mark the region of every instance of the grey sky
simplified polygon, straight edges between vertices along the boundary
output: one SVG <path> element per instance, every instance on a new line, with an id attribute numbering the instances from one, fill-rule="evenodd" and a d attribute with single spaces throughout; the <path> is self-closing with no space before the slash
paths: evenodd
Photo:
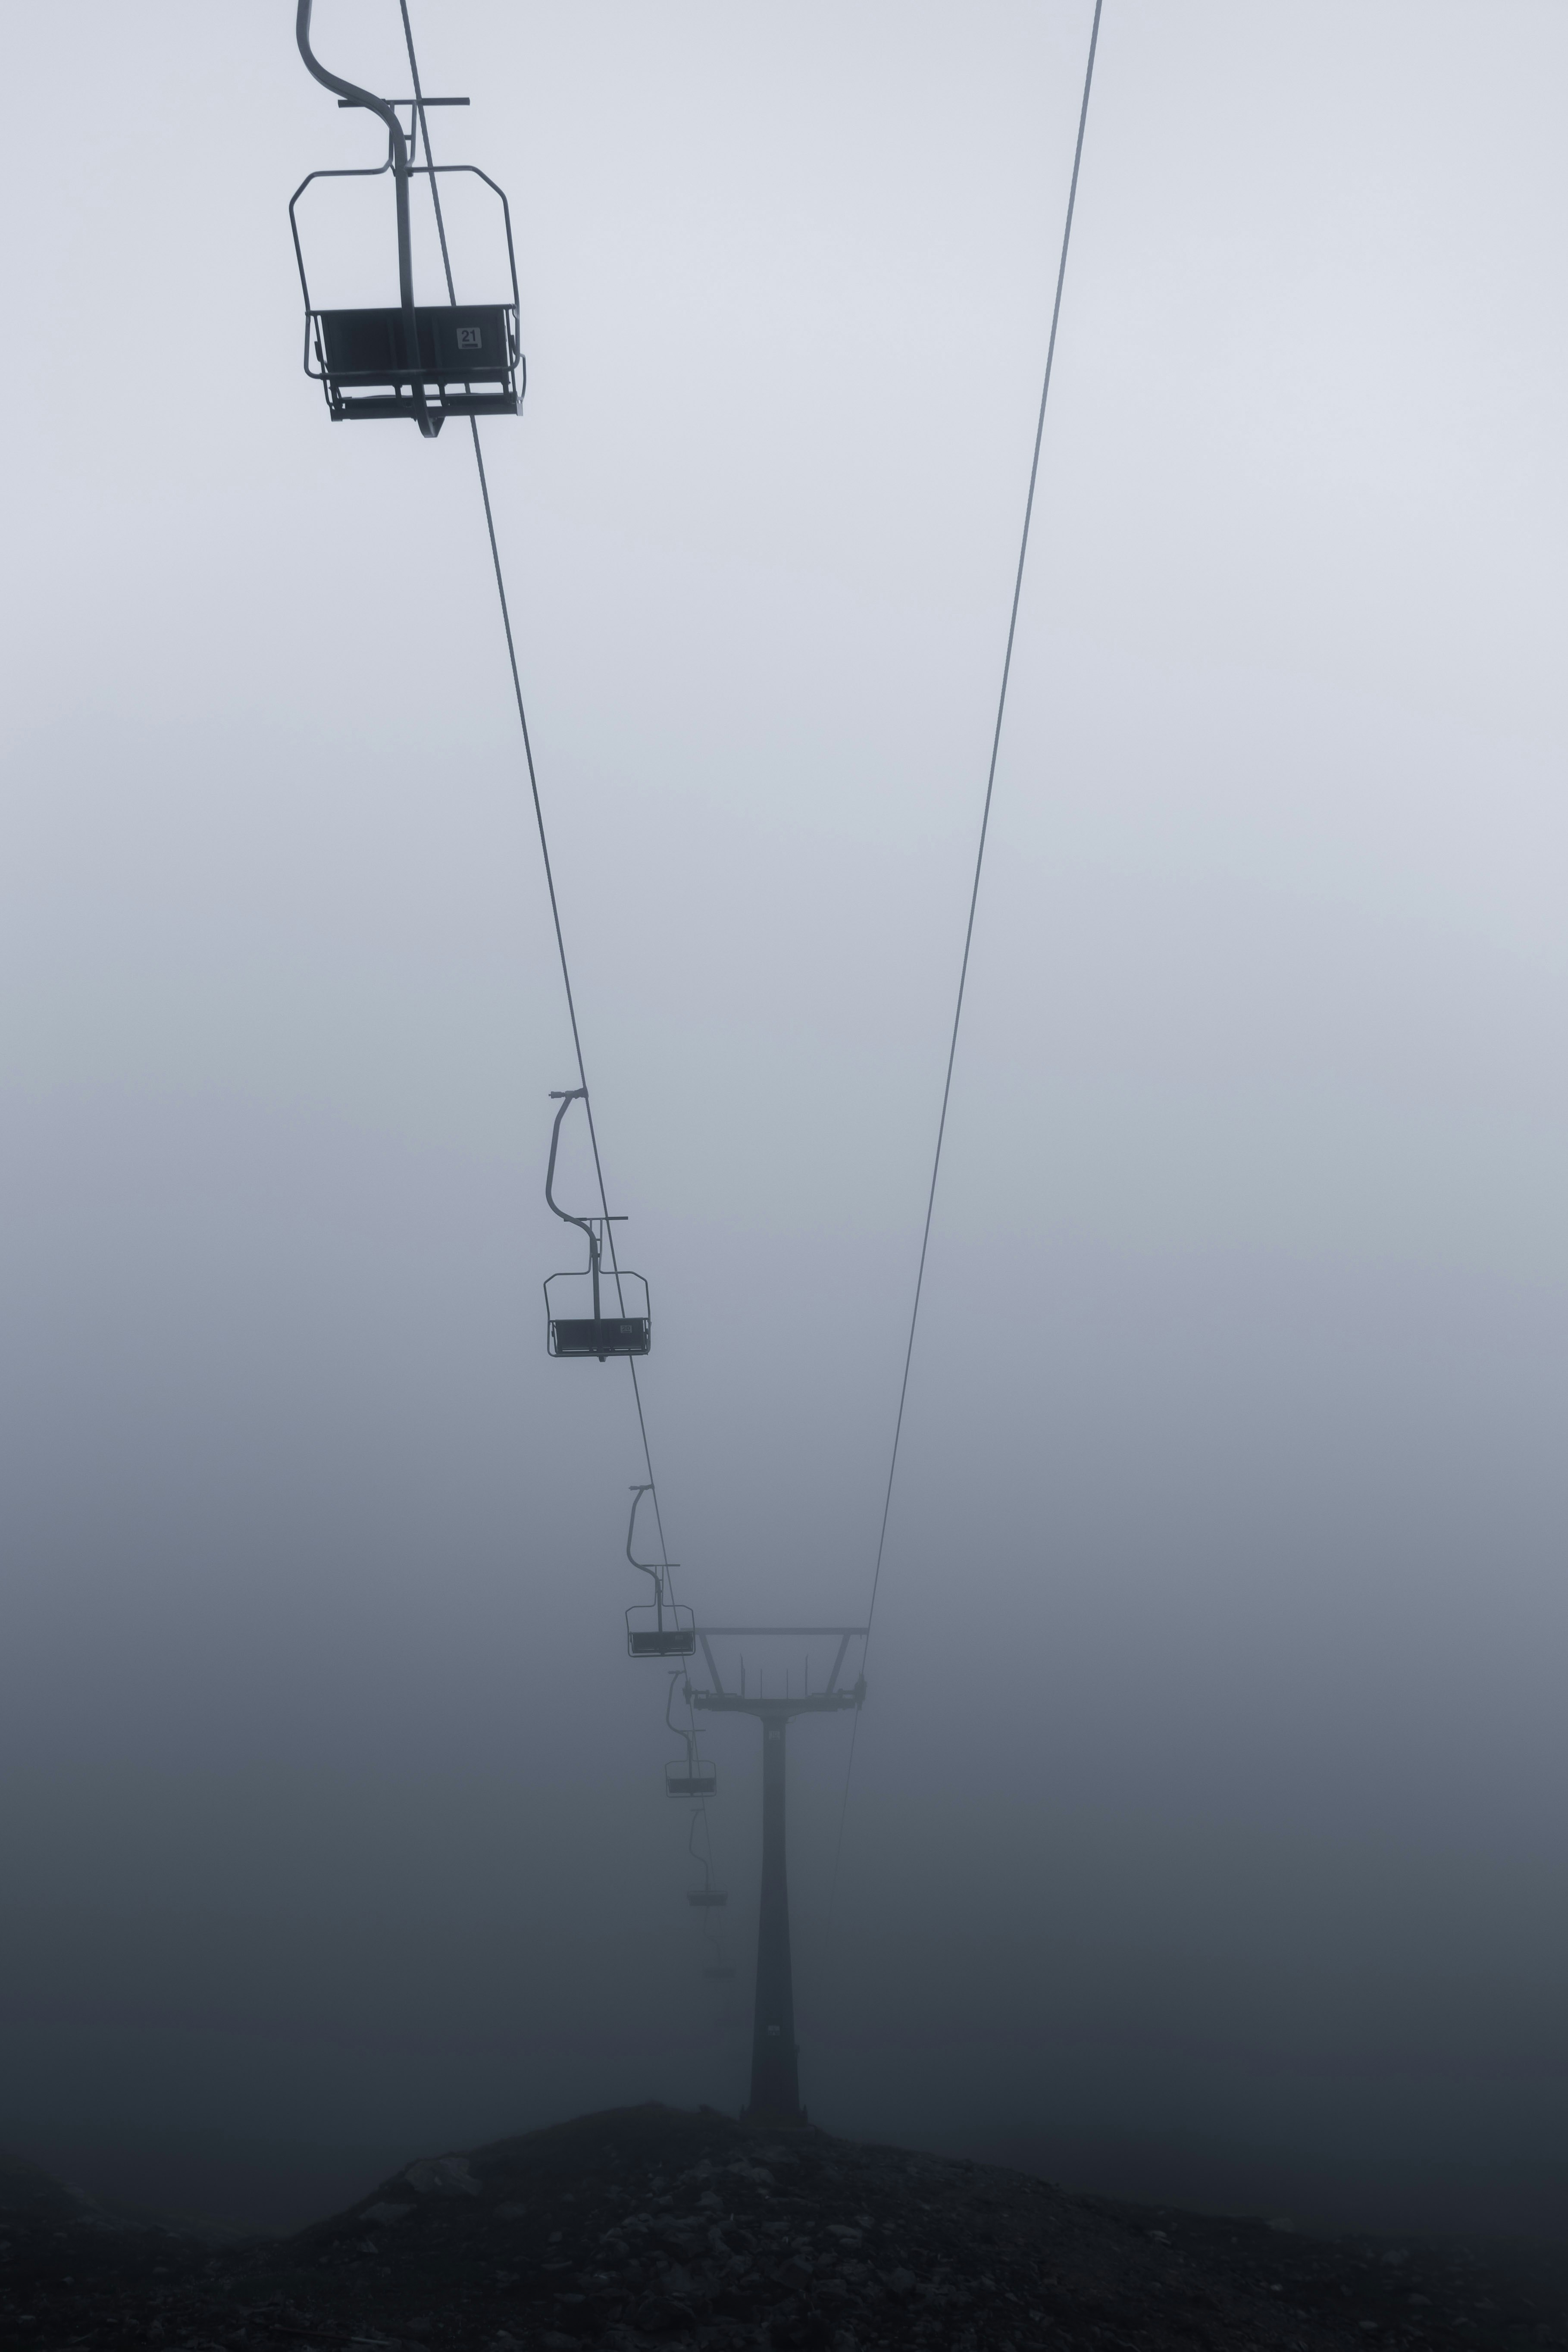
<path id="1" fill-rule="evenodd" d="M 1567 26 L 1559 9 L 1436 1 L 1264 7 L 1108 0 L 927 1307 L 912 1386 L 834 1939 L 824 1937 L 845 1729 L 798 1736 L 794 1849 L 805 2096 L 821 2120 L 917 2137 L 1029 2140 L 1102 2178 L 1530 2218 L 1531 2167 L 1561 2177 L 1564 1290 L 1562 294 Z M 734 2105 L 744 2000 L 711 1997 L 682 1897 L 685 1814 L 660 1795 L 663 1685 L 620 1653 L 619 1612 L 638 1596 L 620 1558 L 627 1482 L 640 1474 L 625 1375 L 544 1358 L 539 1281 L 572 1260 L 541 1196 L 550 1091 L 572 1076 L 467 440 L 332 426 L 300 372 L 286 202 L 312 166 L 368 159 L 369 126 L 339 113 L 300 67 L 289 9 L 79 6 L 7 13 L 16 109 L 4 151 L 14 318 L 6 499 L 3 987 L 5 1634 L 0 1647 L 0 1802 L 14 1926 L 0 2009 L 12 2139 L 130 2174 L 160 2137 L 413 2152 L 581 2106 L 653 2094 Z M 486 432 L 507 569 L 614 1206 L 654 1289 L 646 1398 L 672 1548 L 698 1605 L 839 1614 L 869 1580 L 1066 187 L 1089 8 L 1032 5 L 539 6 L 447 0 L 416 7 L 425 84 L 475 102 L 440 123 L 446 154 L 483 163 L 511 199 L 530 368 L 525 416 Z M 318 44 L 340 70 L 403 86 L 393 0 L 319 0 Z M 714 1735 L 726 1775 L 716 1830 L 743 1923 L 752 1871 L 752 1738 Z"/>

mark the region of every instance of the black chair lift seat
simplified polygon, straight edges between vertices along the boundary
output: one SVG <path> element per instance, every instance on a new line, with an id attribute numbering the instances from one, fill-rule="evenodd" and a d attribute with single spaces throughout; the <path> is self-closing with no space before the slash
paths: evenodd
<path id="1" fill-rule="evenodd" d="M 552 1317 L 549 1320 L 549 1354 L 559 1359 L 595 1358 L 603 1362 L 609 1358 L 647 1356 L 650 1350 L 650 1322 L 648 1317 Z"/>
<path id="2" fill-rule="evenodd" d="M 398 307 L 313 311 L 314 347 L 330 410 L 334 421 L 413 416 L 413 381 L 423 378 L 427 404 L 439 415 L 482 415 L 521 413 L 527 367 L 517 347 L 516 312 L 510 305 L 419 306 L 416 310 L 420 359 L 417 370 L 408 361 L 404 314 Z"/>
<path id="3" fill-rule="evenodd" d="M 710 1886 L 688 1889 L 687 1898 L 689 1905 L 694 1907 L 708 1909 L 724 1907 L 728 1901 L 728 1891 Z"/>
<path id="4" fill-rule="evenodd" d="M 655 1622 L 658 1612 L 652 1607 L 627 1612 L 627 1654 L 634 1658 L 689 1657 L 696 1653 L 697 1638 L 689 1610 L 679 1612 L 680 1622 L 675 1618 L 670 1604 L 665 1603 L 663 1623 Z"/>
<path id="5" fill-rule="evenodd" d="M 717 1768 L 699 1759 L 688 1763 L 668 1763 L 666 1768 L 666 1787 L 668 1797 L 679 1799 L 706 1798 L 717 1794 Z"/>

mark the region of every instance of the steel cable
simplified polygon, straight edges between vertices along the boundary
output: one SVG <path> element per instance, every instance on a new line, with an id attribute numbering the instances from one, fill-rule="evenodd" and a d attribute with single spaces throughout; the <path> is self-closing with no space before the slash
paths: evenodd
<path id="1" fill-rule="evenodd" d="M 477 418 L 470 415 L 468 421 L 510 673 L 575 1057 L 613 1273 L 616 1276 L 619 1304 L 619 1269 L 575 1004 L 525 704 Z M 430 188 L 448 299 L 455 308 L 457 298 L 417 63 L 407 0 L 399 0 L 419 131 L 424 140 Z M 673 1595 L 668 1550 L 636 1362 L 628 1357 L 638 1428 L 653 1503 L 667 1590 Z"/>
<path id="2" fill-rule="evenodd" d="M 619 1272 L 584 1054 L 517 656 L 477 417 L 468 420 L 507 651 L 573 1040 L 613 1270 L 618 1281 Z M 424 140 L 433 207 L 448 299 L 457 307 L 455 283 L 433 157 L 407 0 L 399 0 L 419 131 Z M 674 1599 L 674 1588 L 636 1360 L 627 1357 L 649 1491 L 652 1496 L 666 1592 Z M 705 1801 L 698 1804 L 710 1872 L 714 1864 L 714 1840 Z"/>
<path id="3" fill-rule="evenodd" d="M 1095 0 L 1050 322 L 1042 387 L 1016 565 L 956 996 L 860 1665 L 864 1674 L 887 1541 L 1017 627 L 1103 2 Z M 845 1782 L 827 1909 L 830 1921 L 837 1893 L 860 1713 L 856 1709 Z"/>

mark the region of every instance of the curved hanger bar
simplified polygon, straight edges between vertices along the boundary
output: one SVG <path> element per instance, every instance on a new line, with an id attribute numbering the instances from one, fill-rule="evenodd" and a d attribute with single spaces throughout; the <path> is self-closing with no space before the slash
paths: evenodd
<path id="1" fill-rule="evenodd" d="M 710 1834 L 708 1830 L 705 1803 L 693 1807 L 689 1832 L 688 1849 L 689 1857 L 703 1873 L 702 1892 L 711 1892 L 713 1885 L 711 1853 L 699 1853 L 696 1842 L 700 1826 L 705 1832 L 705 1843 L 710 1847 Z M 717 1932 L 711 1919 L 704 1922 L 704 1934 L 717 1941 Z"/>
<path id="2" fill-rule="evenodd" d="M 671 1711 L 676 1684 L 682 1678 L 680 1670 L 671 1672 L 667 1697 L 667 1725 L 673 1734 L 680 1738 L 685 1745 L 689 1767 L 694 1770 L 699 1760 L 695 1730 L 679 1726 L 672 1721 Z"/>
<path id="3" fill-rule="evenodd" d="M 561 1103 L 552 1129 L 545 1187 L 547 1203 L 558 1217 L 578 1226 L 589 1238 L 591 1250 L 595 1248 L 595 1240 L 591 1221 L 561 1210 L 553 1199 L 552 1187 L 562 1123 L 572 1102 L 580 1098 L 586 1102 L 588 1090 L 584 1087 L 551 1093 L 551 1098 Z"/>
<path id="4" fill-rule="evenodd" d="M 632 1548 L 637 1516 L 642 1496 L 654 1491 L 653 1482 L 646 1482 L 631 1487 L 633 1498 L 629 1518 L 626 1549 L 628 1560 L 633 1567 L 653 1577 L 657 1587 L 661 1587 L 666 1570 L 679 1565 L 674 1562 L 647 1563 L 637 1560 Z"/>
<path id="5" fill-rule="evenodd" d="M 405 352 L 414 369 L 411 383 L 419 430 L 426 437 L 434 438 L 442 420 L 428 408 L 421 362 L 413 282 L 408 184 L 410 166 L 407 143 L 393 105 L 331 72 L 313 56 L 310 37 L 313 0 L 298 0 L 296 41 L 307 70 L 320 83 L 352 104 L 373 111 L 388 130 L 395 184 L 400 300 L 403 314 Z"/>

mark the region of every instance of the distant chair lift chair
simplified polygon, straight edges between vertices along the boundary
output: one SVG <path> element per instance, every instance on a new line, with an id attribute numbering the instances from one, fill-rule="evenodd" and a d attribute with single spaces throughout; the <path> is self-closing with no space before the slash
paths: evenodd
<path id="1" fill-rule="evenodd" d="M 689 1853 L 702 1874 L 702 1884 L 686 1889 L 688 1904 L 692 1907 L 709 1913 L 723 1908 L 728 1904 L 728 1891 L 714 1885 L 710 1854 L 697 1851 L 697 1834 L 700 1824 L 706 1829 L 705 1815 L 694 1810 L 689 1838 Z M 705 1928 L 705 1933 L 715 1936 L 721 1923 L 715 1923 L 712 1927 Z"/>
<path id="2" fill-rule="evenodd" d="M 628 1654 L 632 1657 L 686 1657 L 695 1654 L 697 1639 L 692 1609 L 675 1604 L 667 1596 L 668 1570 L 679 1564 L 670 1562 L 647 1563 L 637 1560 L 632 1549 L 637 1510 L 643 1495 L 654 1491 L 650 1483 L 634 1486 L 626 1541 L 626 1557 L 634 1568 L 653 1579 L 655 1600 L 651 1605 L 634 1606 L 626 1612 Z"/>
<path id="3" fill-rule="evenodd" d="M 678 1673 L 671 1675 L 667 1705 L 667 1725 L 685 1745 L 685 1758 L 667 1762 L 665 1772 L 667 1796 L 679 1800 L 701 1800 L 717 1794 L 717 1768 L 699 1754 L 695 1733 L 674 1723 L 670 1711 L 676 1685 L 680 1678 Z"/>
<path id="4" fill-rule="evenodd" d="M 545 1190 L 548 1206 L 563 1221 L 580 1227 L 588 1240 L 588 1266 L 554 1274 L 545 1283 L 549 1354 L 559 1359 L 574 1359 L 646 1356 L 651 1348 L 647 1286 L 642 1276 L 615 1265 L 612 1245 L 610 1275 L 601 1277 L 604 1233 L 610 1223 L 626 1221 L 622 1216 L 581 1217 L 561 1210 L 553 1199 L 552 1188 L 562 1122 L 572 1101 L 587 1098 L 585 1087 L 552 1094 L 560 1104 L 552 1134 Z M 614 1286 L 618 1313 L 607 1315 L 603 1311 L 602 1278 Z M 575 1314 L 561 1311 L 574 1307 Z"/>

